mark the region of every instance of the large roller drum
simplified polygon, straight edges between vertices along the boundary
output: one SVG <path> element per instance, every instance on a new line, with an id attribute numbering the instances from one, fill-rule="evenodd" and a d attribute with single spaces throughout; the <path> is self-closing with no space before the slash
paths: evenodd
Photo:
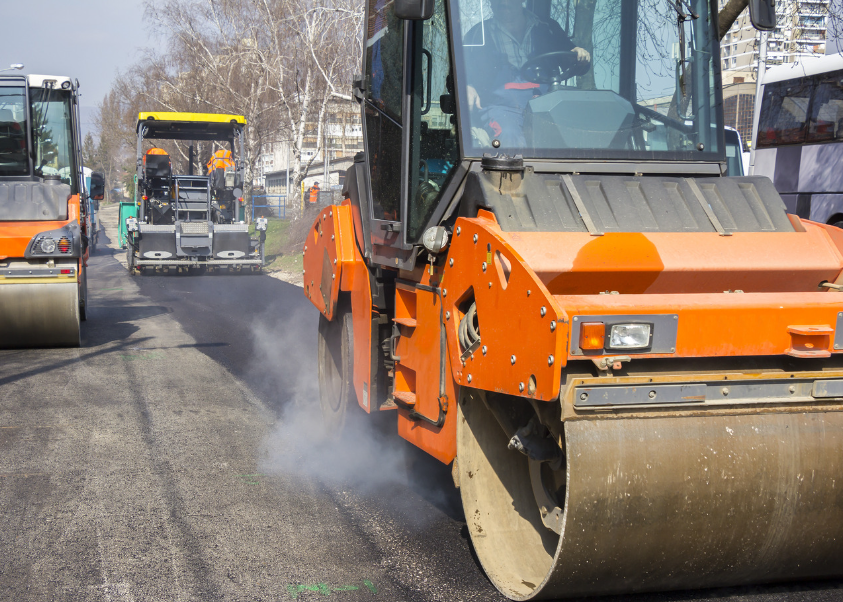
<path id="1" fill-rule="evenodd" d="M 507 448 L 507 437 L 485 404 L 469 392 L 460 399 L 457 432 L 457 454 L 462 500 L 474 547 L 486 573 L 501 591 L 515 600 L 540 599 L 649 590 L 685 589 L 840 575 L 843 555 L 843 411 L 795 410 L 737 415 L 676 415 L 650 418 L 597 415 L 565 422 L 566 469 L 545 477 L 544 483 L 558 486 L 560 535 L 544 525 L 527 457 Z"/>
<path id="2" fill-rule="evenodd" d="M 80 345 L 80 305 L 78 283 L 74 281 L 64 282 L 24 282 L 8 280 L 0 283 L 0 348 L 45 347 L 72 347 Z"/>

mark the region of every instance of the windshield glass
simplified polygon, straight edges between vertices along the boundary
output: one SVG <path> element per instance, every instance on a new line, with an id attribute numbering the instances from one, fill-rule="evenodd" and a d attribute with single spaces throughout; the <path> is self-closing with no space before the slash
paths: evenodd
<path id="1" fill-rule="evenodd" d="M 33 124 L 33 137 L 35 149 L 35 174 L 39 176 L 59 176 L 63 182 L 71 186 L 72 191 L 76 191 L 75 179 L 73 178 L 74 163 L 72 139 L 71 100 L 70 91 L 50 89 L 32 88 L 31 92 Z"/>
<path id="2" fill-rule="evenodd" d="M 0 175 L 11 176 L 28 175 L 28 168 L 26 150 L 25 107 L 25 88 L 15 86 L 1 86 L 0 91 Z"/>
<path id="3" fill-rule="evenodd" d="M 711 11 L 706 0 L 679 3 L 666 0 L 463 0 L 451 2 L 455 34 L 455 56 L 463 142 L 469 157 L 498 152 L 538 158 L 598 158 L 717 161 L 723 153 L 718 132 L 722 130 L 718 93 L 714 84 L 717 53 Z"/>

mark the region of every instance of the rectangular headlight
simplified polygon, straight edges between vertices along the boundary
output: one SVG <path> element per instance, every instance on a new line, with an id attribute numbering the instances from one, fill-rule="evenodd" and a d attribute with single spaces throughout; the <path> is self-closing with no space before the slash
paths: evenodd
<path id="1" fill-rule="evenodd" d="M 607 348 L 614 349 L 638 349 L 650 347 L 651 329 L 651 324 L 614 324 L 611 327 Z"/>

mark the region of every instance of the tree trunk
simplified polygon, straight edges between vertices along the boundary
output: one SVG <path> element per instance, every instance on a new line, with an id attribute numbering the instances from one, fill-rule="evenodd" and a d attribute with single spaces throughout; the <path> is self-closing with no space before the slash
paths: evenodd
<path id="1" fill-rule="evenodd" d="M 748 5 L 748 0 L 728 0 L 727 2 L 719 12 L 718 17 L 718 21 L 719 39 L 722 39 L 739 16 Z"/>

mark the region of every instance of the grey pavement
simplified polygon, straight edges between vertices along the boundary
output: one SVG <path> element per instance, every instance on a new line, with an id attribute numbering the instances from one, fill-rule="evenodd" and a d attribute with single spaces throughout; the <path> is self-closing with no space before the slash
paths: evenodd
<path id="1" fill-rule="evenodd" d="M 356 421 L 343 440 L 327 440 L 319 430 L 315 375 L 316 313 L 296 286 L 263 276 L 129 276 L 112 242 L 91 259 L 89 277 L 90 307 L 81 349 L 0 351 L 0 601 L 245 601 L 318 600 L 353 601 L 501 600 L 476 563 L 448 469 L 364 421 Z M 726 600 L 733 602 L 843 601 L 843 581 L 619 597 L 633 601 Z M 102 211 L 108 239 L 115 240 L 113 206 Z"/>

